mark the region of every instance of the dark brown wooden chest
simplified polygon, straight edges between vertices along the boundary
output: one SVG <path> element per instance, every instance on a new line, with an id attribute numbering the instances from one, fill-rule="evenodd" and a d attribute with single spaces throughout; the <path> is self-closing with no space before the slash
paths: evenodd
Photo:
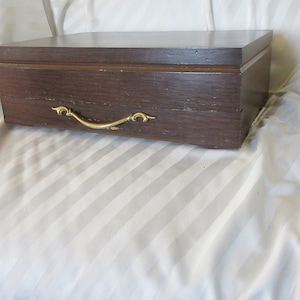
<path id="1" fill-rule="evenodd" d="M 237 148 L 241 146 L 251 124 L 268 97 L 270 59 L 272 31 L 210 31 L 206 32 L 155 32 L 133 33 L 83 33 L 15 43 L 0 46 L 0 94 L 6 123 L 66 129 L 94 131 L 103 133 L 172 141 L 199 145 L 212 148 Z"/>

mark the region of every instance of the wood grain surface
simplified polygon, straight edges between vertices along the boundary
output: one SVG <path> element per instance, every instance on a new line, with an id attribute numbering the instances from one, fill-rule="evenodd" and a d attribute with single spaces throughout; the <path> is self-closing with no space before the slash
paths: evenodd
<path id="1" fill-rule="evenodd" d="M 96 131 L 101 133 L 190 143 L 213 148 L 239 148 L 247 133 L 250 125 L 267 98 L 269 74 L 270 47 L 264 48 L 254 54 L 247 47 L 251 46 L 253 51 L 256 39 L 249 44 L 245 43 L 243 48 L 205 49 L 196 61 L 208 62 L 207 53 L 215 53 L 219 59 L 215 58 L 216 64 L 212 65 L 195 62 L 196 49 L 180 48 L 149 48 L 140 58 L 144 63 L 129 63 L 130 59 L 137 62 L 135 48 L 109 52 L 109 60 L 98 53 L 108 48 L 62 48 L 60 43 L 57 47 L 63 55 L 53 54 L 48 47 L 42 48 L 49 53 L 47 58 L 31 62 L 32 56 L 39 53 L 40 48 L 30 47 L 31 42 L 24 48 L 19 46 L 13 49 L 19 56 L 17 61 L 8 49 L 11 61 L 7 62 L 2 53 L 0 71 L 0 91 L 6 123 L 23 125 L 50 127 L 75 130 L 94 131 L 85 127 L 72 118 L 64 115 L 58 115 L 51 108 L 61 105 L 69 107 L 84 119 L 96 122 L 110 122 L 141 111 L 157 118 L 148 122 L 128 122 L 118 126 L 117 130 Z M 237 66 L 240 62 L 220 65 L 221 60 L 229 62 L 234 59 L 242 59 L 245 49 L 251 52 L 251 59 L 241 66 Z M 270 33 L 266 32 L 256 46 L 261 48 L 262 42 L 268 40 Z M 68 53 L 74 53 L 70 60 L 59 63 Z M 171 51 L 167 62 L 160 51 Z M 229 51 L 228 57 L 224 53 L 224 49 Z M 155 60 L 162 63 L 149 63 Z M 20 54 L 26 48 L 26 53 Z M 175 53 L 181 53 L 177 58 Z M 183 61 L 178 57 L 183 55 Z M 33 53 L 28 55 L 30 49 Z M 122 51 L 122 56 L 118 56 Z M 120 63 L 123 59 L 125 63 Z"/>

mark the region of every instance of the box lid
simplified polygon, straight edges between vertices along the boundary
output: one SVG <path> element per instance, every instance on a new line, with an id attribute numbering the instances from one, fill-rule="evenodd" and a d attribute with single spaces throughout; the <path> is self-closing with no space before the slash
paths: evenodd
<path id="1" fill-rule="evenodd" d="M 0 63 L 51 63 L 74 64 L 176 64 L 215 65 L 223 65 L 240 66 L 247 62 L 261 51 L 270 45 L 272 38 L 272 31 L 264 30 L 252 30 L 248 31 L 209 31 L 177 32 L 154 32 L 90 33 L 81 33 L 63 36 L 52 37 L 0 45 Z"/>

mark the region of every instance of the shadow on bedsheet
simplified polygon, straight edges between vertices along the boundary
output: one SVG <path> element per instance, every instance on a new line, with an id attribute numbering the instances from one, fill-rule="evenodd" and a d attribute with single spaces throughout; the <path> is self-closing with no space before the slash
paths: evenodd
<path id="1" fill-rule="evenodd" d="M 272 52 L 270 84 L 270 93 L 275 93 L 284 88 L 297 68 L 299 68 L 296 53 L 297 55 L 297 50 L 295 47 L 295 43 L 292 43 L 293 41 L 292 37 L 287 36 L 284 34 L 274 33 L 272 45 Z"/>
<path id="2" fill-rule="evenodd" d="M 0 102 L 0 147 L 4 142 L 4 141 L 8 134 L 11 127 L 11 125 L 5 124 L 4 119 L 2 108 L 1 101 Z"/>

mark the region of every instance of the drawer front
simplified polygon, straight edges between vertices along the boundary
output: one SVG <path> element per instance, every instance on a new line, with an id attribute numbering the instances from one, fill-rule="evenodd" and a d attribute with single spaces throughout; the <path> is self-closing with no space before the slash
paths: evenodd
<path id="1" fill-rule="evenodd" d="M 0 69 L 1 80 L 0 85 L 2 103 L 6 122 L 23 125 L 52 127 L 65 129 L 91 131 L 95 132 L 188 143 L 217 148 L 235 148 L 240 146 L 240 75 L 236 73 L 159 72 L 141 72 L 90 70 L 20 69 Z M 94 124 L 111 123 L 137 113 L 143 112 L 149 116 L 148 122 L 142 122 L 142 118 L 137 118 L 136 122 L 129 120 L 105 129 L 95 129 L 87 127 L 72 115 L 58 114 L 51 108 L 62 106 L 72 110 L 76 116 L 85 122 Z"/>

